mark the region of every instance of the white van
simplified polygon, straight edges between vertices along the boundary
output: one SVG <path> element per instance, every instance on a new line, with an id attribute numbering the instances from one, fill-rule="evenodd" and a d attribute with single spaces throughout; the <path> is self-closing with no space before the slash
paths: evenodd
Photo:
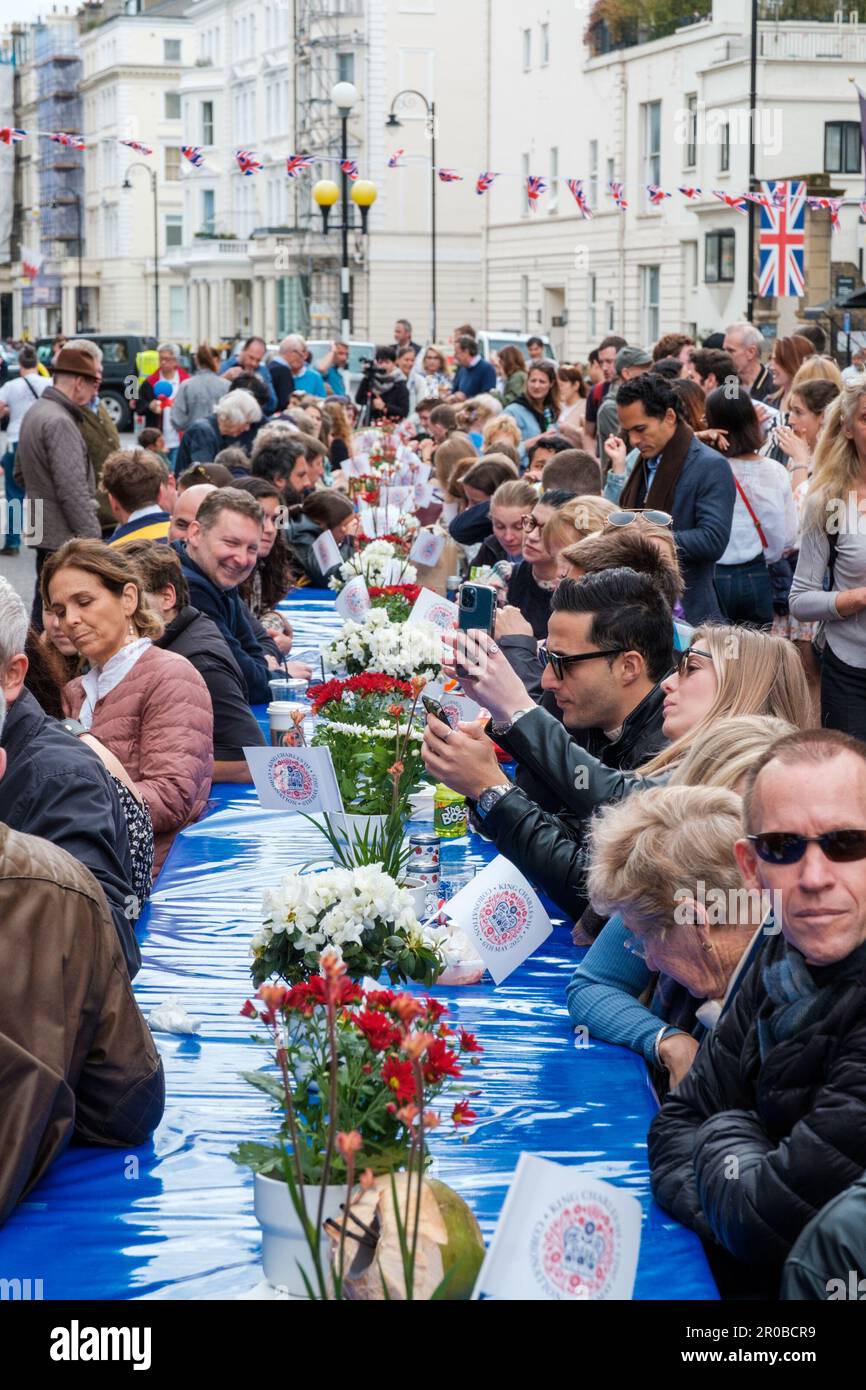
<path id="1" fill-rule="evenodd" d="M 545 357 L 556 364 L 557 359 L 551 343 L 549 337 L 543 333 L 518 334 L 506 331 L 497 332 L 485 330 L 481 330 L 476 334 L 482 356 L 488 360 L 492 360 L 492 354 L 497 353 L 507 346 L 516 346 L 522 353 L 525 359 L 529 360 L 527 345 L 530 338 L 539 338 L 544 345 Z"/>

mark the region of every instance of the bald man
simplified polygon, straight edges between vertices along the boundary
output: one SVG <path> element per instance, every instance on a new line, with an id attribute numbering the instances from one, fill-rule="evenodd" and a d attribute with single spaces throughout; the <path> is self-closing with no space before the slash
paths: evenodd
<path id="1" fill-rule="evenodd" d="M 190 523 L 195 520 L 200 506 L 206 496 L 217 489 L 213 484 L 196 484 L 184 491 L 177 493 L 172 512 L 168 536 L 169 543 L 186 540 Z"/>

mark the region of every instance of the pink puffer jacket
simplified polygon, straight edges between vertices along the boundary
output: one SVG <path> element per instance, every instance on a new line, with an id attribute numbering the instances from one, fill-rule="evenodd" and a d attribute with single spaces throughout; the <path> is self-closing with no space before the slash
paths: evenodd
<path id="1" fill-rule="evenodd" d="M 178 830 L 200 818 L 205 808 L 213 772 L 213 713 L 209 692 L 201 676 L 186 658 L 152 646 L 141 656 L 120 683 L 96 704 L 91 732 L 118 758 L 136 785 L 151 812 L 155 838 L 155 877 Z M 67 714 L 76 718 L 85 699 L 81 677 L 66 685 L 62 701 Z"/>

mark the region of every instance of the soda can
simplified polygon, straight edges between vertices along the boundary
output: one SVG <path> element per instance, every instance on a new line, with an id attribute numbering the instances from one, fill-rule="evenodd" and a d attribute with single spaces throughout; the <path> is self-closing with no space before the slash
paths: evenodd
<path id="1" fill-rule="evenodd" d="M 409 836 L 409 843 L 412 853 L 412 865 L 419 858 L 424 858 L 439 862 L 439 837 L 432 833 L 416 833 Z"/>
<path id="2" fill-rule="evenodd" d="M 412 860 L 410 870 L 412 879 L 430 886 L 438 887 L 439 879 L 439 862 L 438 857 L 434 860 L 433 858 Z"/>

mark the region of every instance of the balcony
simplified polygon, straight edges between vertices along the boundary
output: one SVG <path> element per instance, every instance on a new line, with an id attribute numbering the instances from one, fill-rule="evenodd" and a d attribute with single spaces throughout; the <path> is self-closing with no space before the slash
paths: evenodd
<path id="1" fill-rule="evenodd" d="M 599 57 L 618 50 L 651 42 L 712 19 L 712 0 L 636 0 L 594 0 L 584 34 L 584 41 L 591 57 Z"/>
<path id="2" fill-rule="evenodd" d="M 194 238 L 192 244 L 174 248 L 167 252 L 164 259 L 167 267 L 183 272 L 207 265 L 218 268 L 218 273 L 226 273 L 239 270 L 249 273 L 251 244 L 247 239 L 237 239 L 218 237 L 202 236 Z"/>

